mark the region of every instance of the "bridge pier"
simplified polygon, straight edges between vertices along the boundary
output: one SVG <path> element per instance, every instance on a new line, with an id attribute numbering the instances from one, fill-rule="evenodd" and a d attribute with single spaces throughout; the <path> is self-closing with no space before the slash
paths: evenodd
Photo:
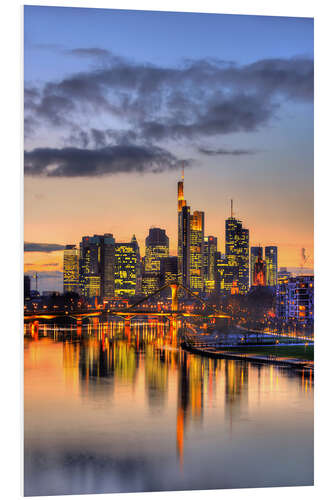
<path id="1" fill-rule="evenodd" d="M 126 337 L 127 337 L 129 341 L 131 337 L 131 317 L 126 317 L 124 323 L 124 329 Z"/>
<path id="2" fill-rule="evenodd" d="M 82 332 L 82 318 L 80 317 L 78 318 L 77 319 L 77 335 L 80 336 L 81 336 Z"/>
<path id="3" fill-rule="evenodd" d="M 178 311 L 178 284 L 170 284 L 171 291 L 172 295 L 172 311 Z"/>

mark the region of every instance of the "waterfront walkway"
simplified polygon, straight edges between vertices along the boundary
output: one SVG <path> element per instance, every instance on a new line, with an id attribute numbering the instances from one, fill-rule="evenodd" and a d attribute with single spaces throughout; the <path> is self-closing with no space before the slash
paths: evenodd
<path id="1" fill-rule="evenodd" d="M 217 359 L 221 358 L 223 359 L 240 360 L 266 364 L 272 364 L 289 367 L 308 370 L 314 370 L 314 361 L 309 360 L 294 358 L 272 354 L 265 355 L 256 353 L 242 352 L 242 346 L 239 346 L 239 352 L 231 351 L 230 348 L 235 348 L 235 344 L 225 345 L 218 343 L 214 344 L 205 342 L 204 339 L 200 338 L 195 339 L 191 336 L 185 334 L 183 337 L 182 348 L 190 352 L 204 356 Z M 262 344 L 257 346 L 253 345 L 252 348 L 258 347 L 263 348 Z"/>

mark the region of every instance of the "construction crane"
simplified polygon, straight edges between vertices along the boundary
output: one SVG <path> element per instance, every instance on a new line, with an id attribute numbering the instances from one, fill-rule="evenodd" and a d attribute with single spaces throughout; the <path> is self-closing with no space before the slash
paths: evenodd
<path id="1" fill-rule="evenodd" d="M 300 264 L 301 269 L 303 269 L 308 261 L 310 257 L 311 256 L 306 254 L 306 250 L 305 248 L 301 248 L 301 266 Z"/>

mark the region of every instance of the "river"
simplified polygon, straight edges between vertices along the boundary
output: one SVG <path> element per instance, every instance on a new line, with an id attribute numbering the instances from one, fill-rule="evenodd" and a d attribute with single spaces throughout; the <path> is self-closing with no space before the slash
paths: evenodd
<path id="1" fill-rule="evenodd" d="M 308 485 L 313 484 L 313 378 L 306 373 L 270 365 L 258 365 L 246 362 L 206 358 L 185 352 L 178 345 L 177 324 L 170 325 L 156 322 L 133 323 L 125 328 L 121 322 L 94 322 L 81 326 L 63 326 L 48 324 L 35 326 L 25 325 L 24 350 L 24 419 L 25 423 L 24 454 L 24 492 L 25 496 L 170 490 Z"/>

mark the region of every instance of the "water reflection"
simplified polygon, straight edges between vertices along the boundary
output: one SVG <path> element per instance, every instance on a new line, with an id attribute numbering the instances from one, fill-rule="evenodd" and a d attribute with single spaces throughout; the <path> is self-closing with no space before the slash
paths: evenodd
<path id="1" fill-rule="evenodd" d="M 176 321 L 134 322 L 130 325 L 121 321 L 100 322 L 97 318 L 79 325 L 25 324 L 25 491 L 27 495 L 134 491 L 312 484 L 313 477 L 312 406 L 313 374 L 237 361 L 214 360 L 187 353 L 178 347 L 178 330 L 180 323 Z M 87 469 L 92 476 L 89 484 L 82 480 L 82 472 Z M 250 449 L 257 450 L 255 467 Z M 47 426 L 42 416 L 48 414 Z M 96 484 L 94 473 L 101 479 Z M 70 464 L 75 461 L 75 472 Z M 284 463 L 287 455 L 289 467 Z M 156 469 L 158 463 L 163 469 Z"/>

